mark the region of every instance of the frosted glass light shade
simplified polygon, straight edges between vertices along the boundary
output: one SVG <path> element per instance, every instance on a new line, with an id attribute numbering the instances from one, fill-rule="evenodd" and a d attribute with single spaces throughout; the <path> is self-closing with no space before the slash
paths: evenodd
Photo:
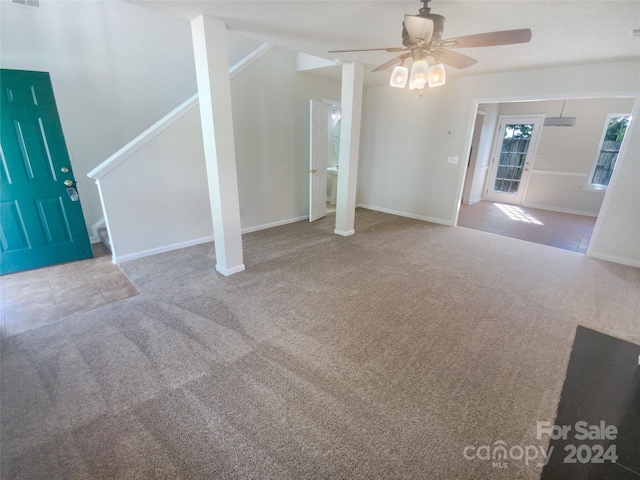
<path id="1" fill-rule="evenodd" d="M 443 64 L 435 64 L 429 68 L 428 75 L 428 81 L 429 87 L 436 87 L 444 84 L 446 80 L 446 72 Z"/>
<path id="2" fill-rule="evenodd" d="M 401 88 L 404 88 L 408 80 L 409 74 L 408 68 L 402 65 L 397 65 L 394 69 L 391 75 L 390 86 Z"/>
<path id="3" fill-rule="evenodd" d="M 428 79 L 429 68 L 428 63 L 424 60 L 418 60 L 413 63 L 411 70 L 410 83 L 410 89 L 423 89 L 427 83 Z"/>

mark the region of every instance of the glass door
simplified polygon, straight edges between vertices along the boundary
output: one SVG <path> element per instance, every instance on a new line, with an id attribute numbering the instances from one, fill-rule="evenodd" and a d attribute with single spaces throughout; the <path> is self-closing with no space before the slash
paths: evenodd
<path id="1" fill-rule="evenodd" d="M 515 204 L 520 204 L 523 200 L 538 142 L 543 118 L 542 116 L 523 117 L 503 116 L 499 118 L 499 125 L 491 160 L 491 173 L 486 194 L 486 200 L 496 202 Z"/>

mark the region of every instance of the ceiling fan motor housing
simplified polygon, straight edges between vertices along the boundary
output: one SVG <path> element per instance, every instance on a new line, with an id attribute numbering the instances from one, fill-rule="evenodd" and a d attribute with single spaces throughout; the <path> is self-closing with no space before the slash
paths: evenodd
<path id="1" fill-rule="evenodd" d="M 433 23 L 433 33 L 431 39 L 429 43 L 433 46 L 437 46 L 442 39 L 444 29 L 445 17 L 441 16 L 442 15 L 428 13 L 424 14 L 422 12 L 417 16 L 424 18 L 430 19 Z M 402 33 L 403 41 L 403 45 L 409 48 L 416 46 L 415 42 L 409 35 L 403 21 L 403 29 Z"/>

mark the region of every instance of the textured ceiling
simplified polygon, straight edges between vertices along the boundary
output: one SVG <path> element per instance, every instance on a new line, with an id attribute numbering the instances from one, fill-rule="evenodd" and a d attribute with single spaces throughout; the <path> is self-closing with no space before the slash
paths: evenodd
<path id="1" fill-rule="evenodd" d="M 463 71 L 447 68 L 449 75 L 519 69 L 552 65 L 640 57 L 640 37 L 633 37 L 632 30 L 640 28 L 640 0 L 556 1 L 519 0 L 481 1 L 433 0 L 430 5 L 432 12 L 446 17 L 444 38 L 508 29 L 532 28 L 532 42 L 520 45 L 466 49 L 458 50 L 478 60 L 477 64 Z M 155 9 L 189 20 L 203 14 L 225 19 L 229 29 L 241 35 L 287 48 L 327 58 L 359 61 L 371 68 L 393 58 L 393 53 L 371 52 L 347 54 L 328 54 L 329 49 L 374 48 L 400 45 L 403 14 L 416 14 L 423 3 L 419 1 L 289 1 L 131 0 L 136 4 Z M 388 71 L 374 74 L 385 82 L 389 75 Z"/>

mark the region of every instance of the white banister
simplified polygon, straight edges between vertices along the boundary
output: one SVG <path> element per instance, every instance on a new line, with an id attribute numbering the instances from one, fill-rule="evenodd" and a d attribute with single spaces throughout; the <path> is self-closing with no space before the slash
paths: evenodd
<path id="1" fill-rule="evenodd" d="M 159 134 L 193 108 L 198 105 L 198 94 L 195 94 L 149 128 L 111 156 L 97 167 L 87 174 L 88 177 L 98 180 L 118 165 L 145 144 Z"/>
<path id="2" fill-rule="evenodd" d="M 87 174 L 88 177 L 98 180 L 105 175 L 132 154 L 188 112 L 199 104 L 198 94 L 196 93 L 157 122 L 135 138 Z M 250 53 L 236 64 L 229 68 L 229 74 L 232 79 L 234 77 L 274 47 L 266 43 L 261 45 Z"/>
<path id="3" fill-rule="evenodd" d="M 104 222 L 109 238 L 114 263 L 213 240 L 212 216 L 209 203 L 210 193 L 207 185 L 198 94 L 195 94 L 119 150 L 88 174 L 96 182 L 104 216 Z M 229 69 L 229 76 L 233 78 L 271 49 L 271 45 L 263 44 Z M 184 192 L 188 187 L 189 195 L 172 195 L 173 190 Z M 126 168 L 116 168 L 127 159 Z M 176 162 L 180 163 L 180 168 L 176 170 Z"/>

